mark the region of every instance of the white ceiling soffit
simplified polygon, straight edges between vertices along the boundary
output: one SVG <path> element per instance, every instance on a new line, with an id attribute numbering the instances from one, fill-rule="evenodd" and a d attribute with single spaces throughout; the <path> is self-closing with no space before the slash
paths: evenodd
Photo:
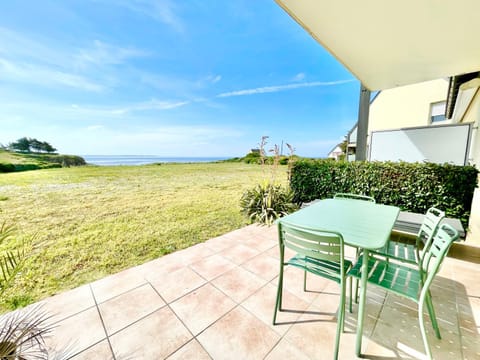
<path id="1" fill-rule="evenodd" d="M 404 0 L 400 1 L 372 0 L 274 0 L 324 47 L 343 64 L 370 90 L 378 90 L 456 75 L 480 70 L 480 0 Z"/>

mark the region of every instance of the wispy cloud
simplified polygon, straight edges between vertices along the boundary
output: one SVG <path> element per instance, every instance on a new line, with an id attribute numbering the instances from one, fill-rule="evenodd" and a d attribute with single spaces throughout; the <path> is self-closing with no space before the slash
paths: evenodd
<path id="1" fill-rule="evenodd" d="M 20 82 L 49 87 L 57 85 L 60 85 L 83 90 L 88 91 L 98 92 L 103 90 L 103 86 L 88 79 L 83 76 L 53 69 L 42 65 L 19 63 L 14 63 L 0 57 L 0 76 L 4 81 L 9 80 L 15 82 Z"/>
<path id="2" fill-rule="evenodd" d="M 91 47 L 86 47 L 78 50 L 78 53 L 74 56 L 74 60 L 79 66 L 98 65 L 114 65 L 123 63 L 132 58 L 144 57 L 149 55 L 149 53 L 145 51 L 136 48 L 115 46 L 98 40 L 94 40 Z"/>
<path id="3" fill-rule="evenodd" d="M 293 81 L 301 81 L 305 80 L 306 76 L 306 74 L 302 72 L 297 74 L 293 77 Z"/>
<path id="4" fill-rule="evenodd" d="M 239 90 L 218 94 L 217 97 L 223 97 L 242 96 L 258 94 L 267 93 L 272 93 L 290 90 L 294 89 L 310 87 L 329 86 L 339 85 L 355 81 L 353 78 L 348 80 L 342 80 L 326 82 L 322 82 L 318 81 L 314 82 L 308 82 L 291 84 L 272 86 L 258 87 L 258 88 Z"/>
<path id="5" fill-rule="evenodd" d="M 167 25 L 177 32 L 182 33 L 185 31 L 185 25 L 181 18 L 177 16 L 176 9 L 177 4 L 175 2 L 168 0 L 120 0 L 113 3 L 145 16 Z"/>
<path id="6" fill-rule="evenodd" d="M 51 38 L 44 38 L 37 35 L 20 33 L 0 26 L 0 76 L 9 81 L 27 83 L 48 87 L 59 86 L 64 86 L 91 92 L 98 92 L 114 85 L 119 77 L 112 66 L 125 63 L 134 58 L 149 56 L 148 52 L 136 48 L 111 44 L 97 40 L 83 42 L 81 46 L 66 45 Z"/>
<path id="7" fill-rule="evenodd" d="M 149 101 L 136 103 L 123 107 L 121 107 L 111 110 L 113 114 L 123 114 L 135 112 L 140 111 L 163 110 L 167 110 L 176 108 L 188 105 L 191 101 L 163 101 L 154 99 Z"/>
<path id="8" fill-rule="evenodd" d="M 102 125 L 92 125 L 85 128 L 89 131 L 95 131 L 100 130 L 106 128 Z"/>

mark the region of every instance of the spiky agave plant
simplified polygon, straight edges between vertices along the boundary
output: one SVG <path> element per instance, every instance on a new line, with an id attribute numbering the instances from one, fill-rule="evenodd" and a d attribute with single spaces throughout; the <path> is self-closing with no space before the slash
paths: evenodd
<path id="1" fill-rule="evenodd" d="M 263 184 L 260 184 L 249 190 L 245 191 L 241 198 L 240 203 L 243 213 L 247 215 L 251 221 L 267 225 L 272 225 L 275 220 L 296 210 L 299 207 L 293 201 L 293 193 L 290 189 L 268 182 Z"/>
<path id="2" fill-rule="evenodd" d="M 32 307 L 28 310 L 18 310 L 0 317 L 0 360 L 11 360 L 47 359 L 48 355 L 45 344 L 44 337 L 53 328 L 48 324 L 50 316 L 38 306 Z M 25 249 L 25 243 L 22 243 L 20 247 L 13 251 L 7 251 L 0 255 L 0 296 L 10 284 L 21 269 L 24 264 L 27 255 Z M 15 228 L 4 223 L 0 227 L 0 244 L 8 240 L 13 237 Z"/>

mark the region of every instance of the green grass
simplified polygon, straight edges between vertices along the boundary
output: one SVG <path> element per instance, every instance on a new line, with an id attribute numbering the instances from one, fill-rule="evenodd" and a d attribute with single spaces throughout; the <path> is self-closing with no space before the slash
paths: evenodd
<path id="1" fill-rule="evenodd" d="M 0 222 L 6 221 L 17 226 L 21 237 L 34 237 L 32 254 L 14 286 L 6 291 L 0 302 L 0 309 L 4 310 L 26 304 L 97 279 L 166 254 L 201 242 L 245 225 L 248 221 L 240 213 L 239 200 L 243 192 L 266 178 L 261 166 L 238 163 L 212 163 L 208 164 L 171 164 L 140 166 L 62 168 L 0 174 Z M 280 168 L 279 178 L 286 178 L 286 169 Z M 0 250 L 11 248 L 14 244 L 1 244 Z"/>

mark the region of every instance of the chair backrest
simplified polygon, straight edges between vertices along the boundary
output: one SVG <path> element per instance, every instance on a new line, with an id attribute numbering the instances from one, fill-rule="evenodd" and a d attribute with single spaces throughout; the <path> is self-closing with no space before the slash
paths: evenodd
<path id="1" fill-rule="evenodd" d="M 279 225 L 279 237 L 280 245 L 289 248 L 302 255 L 307 257 L 341 263 L 341 269 L 344 270 L 344 241 L 342 235 L 339 233 L 327 231 L 320 231 L 287 224 L 280 222 Z"/>
<path id="2" fill-rule="evenodd" d="M 372 197 L 364 195 L 349 193 L 337 193 L 334 195 L 334 199 L 341 199 L 358 200 L 369 201 L 375 203 L 375 199 Z"/>
<path id="3" fill-rule="evenodd" d="M 424 287 L 421 292 L 427 291 L 434 277 L 437 273 L 443 260 L 447 254 L 450 247 L 453 241 L 457 240 L 459 236 L 458 231 L 448 224 L 442 224 L 436 232 L 434 236 L 431 244 L 427 251 L 424 252 L 419 265 L 423 275 Z"/>
<path id="4" fill-rule="evenodd" d="M 422 241 L 424 245 L 424 252 L 428 249 L 433 238 L 441 221 L 445 216 L 445 212 L 442 211 L 436 208 L 432 207 L 433 208 L 428 209 L 425 215 L 417 236 L 417 247 Z"/>

